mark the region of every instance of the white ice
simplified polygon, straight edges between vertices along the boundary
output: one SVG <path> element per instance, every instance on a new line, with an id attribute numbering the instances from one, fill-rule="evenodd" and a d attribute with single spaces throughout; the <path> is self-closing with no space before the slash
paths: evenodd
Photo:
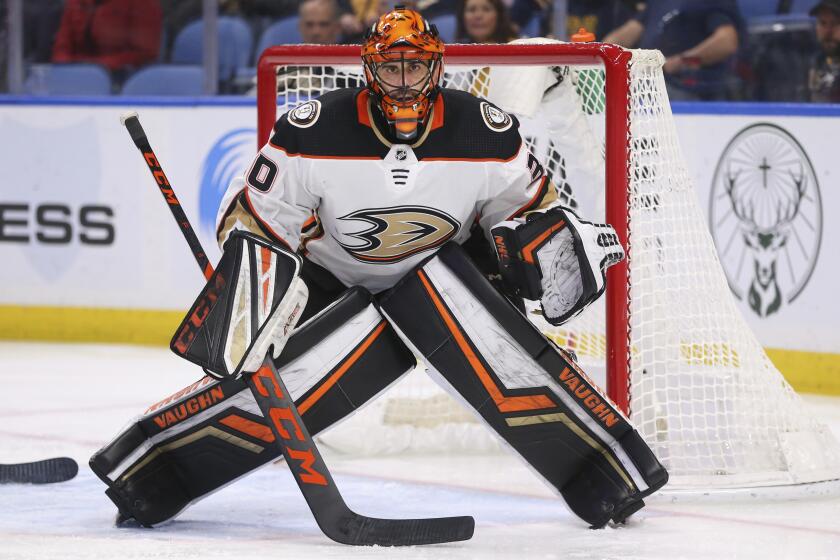
<path id="1" fill-rule="evenodd" d="M 592 531 L 574 517 L 516 458 L 496 455 L 463 457 L 422 456 L 352 459 L 324 450 L 325 457 L 349 506 L 360 513 L 384 518 L 473 514 L 477 523 L 474 539 L 462 543 L 400 549 L 347 547 L 330 542 L 318 529 L 287 468 L 273 464 L 198 503 L 168 525 L 154 529 L 122 529 L 113 527 L 115 508 L 104 494 L 105 486 L 87 469 L 87 459 L 146 407 L 197 379 L 196 368 L 161 349 L 118 346 L 0 343 L 0 463 L 11 463 L 64 455 L 74 457 L 81 466 L 79 476 L 70 482 L 46 486 L 0 485 L 0 559 L 92 559 L 175 558 L 179 559 L 384 558 L 429 559 L 445 558 L 588 559 L 840 559 L 840 498 L 720 504 L 685 504 L 651 503 L 624 526 Z M 840 398 L 806 397 L 810 408 L 840 436 Z"/>

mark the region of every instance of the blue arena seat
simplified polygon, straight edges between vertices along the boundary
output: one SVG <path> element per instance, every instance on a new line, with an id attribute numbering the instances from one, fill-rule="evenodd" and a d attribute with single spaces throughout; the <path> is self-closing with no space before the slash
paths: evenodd
<path id="1" fill-rule="evenodd" d="M 748 98 L 757 101 L 792 102 L 806 102 L 808 98 L 807 78 L 809 62 L 814 52 L 818 50 L 814 30 L 814 19 L 805 14 L 786 14 L 753 18 L 749 20 L 746 50 L 749 54 L 752 78 L 749 85 Z"/>
<path id="2" fill-rule="evenodd" d="M 533 17 L 525 24 L 521 30 L 521 36 L 528 37 L 536 37 L 540 36 L 540 15 L 538 14 Z"/>
<path id="3" fill-rule="evenodd" d="M 93 64 L 44 64 L 31 66 L 24 84 L 24 91 L 29 94 L 36 95 L 110 95 L 112 87 L 110 75 L 107 69 L 99 65 Z"/>
<path id="4" fill-rule="evenodd" d="M 457 28 L 457 20 L 455 15 L 445 14 L 446 15 L 441 15 L 431 19 L 430 23 L 436 26 L 442 39 L 446 43 L 454 42 Z"/>
<path id="5" fill-rule="evenodd" d="M 818 0 L 792 0 L 790 7 L 789 13 L 794 14 L 809 14 L 810 10 L 818 3 Z"/>
<path id="6" fill-rule="evenodd" d="M 738 0 L 737 3 L 742 16 L 746 21 L 756 17 L 768 16 L 776 14 L 778 2 L 775 0 Z"/>
<path id="7" fill-rule="evenodd" d="M 152 65 L 143 68 L 131 76 L 125 83 L 121 91 L 121 95 L 154 95 L 177 96 L 198 96 L 203 94 L 203 70 L 201 66 L 195 65 Z"/>
<path id="8" fill-rule="evenodd" d="M 297 16 L 292 16 L 277 21 L 268 26 L 260 35 L 255 53 L 255 60 L 257 60 L 263 51 L 269 46 L 285 44 L 300 44 L 302 40 L 299 30 Z"/>
<path id="9" fill-rule="evenodd" d="M 236 68 L 247 65 L 250 59 L 253 42 L 253 37 L 250 26 L 243 20 L 235 17 L 221 16 L 218 20 L 219 66 L 219 76 L 221 81 L 228 80 L 235 72 Z M 203 49 L 202 45 L 204 20 L 196 20 L 179 31 L 173 44 L 171 60 L 172 64 L 201 64 L 203 60 Z"/>

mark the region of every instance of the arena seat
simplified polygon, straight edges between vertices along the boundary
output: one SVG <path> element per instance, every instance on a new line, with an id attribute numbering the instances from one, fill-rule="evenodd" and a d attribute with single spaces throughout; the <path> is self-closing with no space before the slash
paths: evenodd
<path id="1" fill-rule="evenodd" d="M 791 14 L 803 14 L 808 15 L 810 11 L 818 2 L 818 0 L 791 0 L 789 12 Z"/>
<path id="2" fill-rule="evenodd" d="M 749 22 L 746 46 L 749 56 L 753 76 L 751 90 L 747 92 L 747 97 L 756 101 L 795 102 L 807 102 L 807 77 L 810 59 L 818 49 L 814 31 L 814 19 L 806 14 L 786 14 L 752 18 Z"/>
<path id="3" fill-rule="evenodd" d="M 33 65 L 24 84 L 24 92 L 33 95 L 110 95 L 112 88 L 110 75 L 107 69 L 99 65 L 85 63 L 73 64 L 51 64 Z"/>
<path id="4" fill-rule="evenodd" d="M 129 78 L 125 83 L 121 91 L 121 95 L 155 95 L 178 96 L 202 96 L 204 79 L 202 66 L 196 65 L 152 65 L 143 68 Z"/>
<path id="5" fill-rule="evenodd" d="M 268 46 L 284 44 L 296 44 L 301 43 L 302 39 L 298 27 L 298 16 L 292 16 L 277 21 L 268 26 L 260 35 L 255 53 L 255 61 L 260 55 Z"/>
<path id="6" fill-rule="evenodd" d="M 742 16 L 746 20 L 750 20 L 756 17 L 769 16 L 773 15 L 777 13 L 777 6 L 778 2 L 775 0 L 738 0 L 737 3 Z"/>
<path id="7" fill-rule="evenodd" d="M 456 38 L 457 20 L 455 15 L 447 14 L 445 15 L 441 15 L 431 19 L 429 22 L 437 27 L 438 30 L 441 37 L 445 43 L 449 43 L 454 42 Z"/>
<path id="8" fill-rule="evenodd" d="M 234 74 L 237 68 L 247 65 L 250 59 L 253 45 L 253 37 L 250 26 L 240 18 L 223 16 L 218 18 L 219 74 L 220 81 L 229 80 Z M 173 45 L 171 60 L 172 64 L 201 64 L 203 60 L 203 34 L 204 24 L 203 20 L 195 20 L 178 32 Z"/>

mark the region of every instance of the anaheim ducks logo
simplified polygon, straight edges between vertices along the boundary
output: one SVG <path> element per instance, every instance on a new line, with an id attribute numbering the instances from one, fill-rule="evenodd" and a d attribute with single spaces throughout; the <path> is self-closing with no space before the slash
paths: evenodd
<path id="1" fill-rule="evenodd" d="M 387 264 L 398 262 L 418 253 L 441 246 L 458 232 L 461 224 L 451 216 L 437 209 L 419 206 L 401 206 L 392 208 L 359 210 L 339 218 L 340 220 L 364 222 L 370 226 L 358 233 L 347 233 L 346 236 L 361 241 L 362 244 L 338 243 L 354 258 L 363 262 Z"/>

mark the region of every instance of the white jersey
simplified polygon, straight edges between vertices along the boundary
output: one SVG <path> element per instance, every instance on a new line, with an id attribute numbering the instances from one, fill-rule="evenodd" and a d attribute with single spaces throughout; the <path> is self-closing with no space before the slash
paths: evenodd
<path id="1" fill-rule="evenodd" d="M 445 89 L 437 96 L 428 126 L 413 145 L 389 142 L 377 123 L 366 89 L 343 89 L 302 104 L 281 117 L 268 144 L 262 148 L 245 176 L 232 181 L 219 214 L 219 240 L 223 243 L 232 228 L 245 228 L 285 244 L 328 270 L 347 286 L 360 285 L 375 293 L 392 287 L 398 280 L 449 241 L 463 243 L 477 222 L 490 240 L 489 228 L 500 222 L 546 206 L 556 199 L 556 194 L 541 165 L 529 153 L 518 132 L 518 121 L 493 105 L 467 93 Z"/>

